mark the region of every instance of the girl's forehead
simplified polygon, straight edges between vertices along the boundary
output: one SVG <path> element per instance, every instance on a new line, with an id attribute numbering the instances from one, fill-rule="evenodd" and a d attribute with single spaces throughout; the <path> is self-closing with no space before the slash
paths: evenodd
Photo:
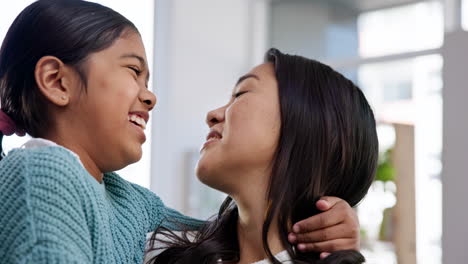
<path id="1" fill-rule="evenodd" d="M 128 33 L 124 34 L 113 42 L 111 46 L 97 53 L 97 54 L 106 55 L 114 57 L 120 57 L 125 54 L 134 54 L 139 57 L 143 58 L 146 62 L 146 54 L 145 50 L 144 45 L 140 36 L 138 33 Z"/>

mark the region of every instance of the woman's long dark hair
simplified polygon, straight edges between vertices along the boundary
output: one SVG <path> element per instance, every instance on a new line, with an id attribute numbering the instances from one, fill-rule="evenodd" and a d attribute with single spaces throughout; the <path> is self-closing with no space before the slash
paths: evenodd
<path id="1" fill-rule="evenodd" d="M 281 263 L 274 258 L 267 241 L 267 235 L 275 215 L 278 216 L 280 238 L 294 263 L 361 263 L 365 260 L 360 253 L 351 250 L 334 252 L 324 260 L 320 260 L 319 253 L 305 253 L 294 250 L 287 238 L 290 224 L 319 213 L 314 207 L 315 202 L 322 196 L 335 196 L 344 199 L 353 207 L 365 196 L 374 178 L 378 154 L 378 142 L 373 112 L 361 90 L 349 80 L 326 65 L 303 57 L 284 54 L 275 49 L 270 49 L 266 55 L 266 61 L 274 64 L 276 78 L 278 83 L 281 118 L 281 127 L 279 141 L 274 160 L 267 196 L 269 206 L 263 226 L 263 246 L 271 262 L 275 264 Z M 237 224 L 238 214 L 236 204 L 228 197 L 222 206 L 217 217 L 205 225 L 193 238 L 176 235 L 167 230 L 159 228 L 152 237 L 150 248 L 154 248 L 155 242 L 164 242 L 167 249 L 152 259 L 153 263 L 217 263 L 221 259 L 226 263 L 239 262 L 239 248 L 237 236 Z M 167 239 L 163 241 L 155 236 L 162 233 Z"/>

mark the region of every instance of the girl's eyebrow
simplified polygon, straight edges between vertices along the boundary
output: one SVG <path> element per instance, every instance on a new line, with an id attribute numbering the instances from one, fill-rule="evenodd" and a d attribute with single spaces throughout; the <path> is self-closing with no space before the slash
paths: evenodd
<path id="1" fill-rule="evenodd" d="M 138 55 L 134 53 L 128 53 L 121 55 L 120 58 L 134 58 L 138 60 L 141 64 L 141 66 L 146 68 L 146 64 L 147 66 L 145 59 L 141 56 Z"/>
<path id="2" fill-rule="evenodd" d="M 235 86 L 237 86 L 243 81 L 249 78 L 254 78 L 258 80 L 259 80 L 259 77 L 257 75 L 253 74 L 247 74 L 239 78 L 239 80 L 237 81 Z"/>

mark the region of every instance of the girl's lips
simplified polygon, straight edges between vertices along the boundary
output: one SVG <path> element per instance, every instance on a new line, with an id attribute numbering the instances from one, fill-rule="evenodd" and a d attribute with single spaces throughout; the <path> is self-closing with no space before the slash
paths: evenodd
<path id="1" fill-rule="evenodd" d="M 129 112 L 129 115 L 136 115 L 143 119 L 144 119 L 144 120 L 147 124 L 149 120 L 149 113 L 144 111 L 131 111 L 133 112 Z"/>
<path id="2" fill-rule="evenodd" d="M 129 114 L 128 119 L 130 122 L 140 127 L 144 130 L 145 130 L 146 126 L 146 121 L 144 119 L 137 115 L 133 114 Z"/>
<path id="3" fill-rule="evenodd" d="M 144 126 L 146 126 L 146 124 L 143 126 L 140 124 L 133 123 L 136 122 L 129 119 L 133 115 L 137 116 L 142 119 L 143 119 L 145 123 L 147 123 L 149 119 L 149 115 L 147 111 L 131 111 L 133 112 L 129 112 L 128 116 L 129 120 L 128 121 L 133 128 L 137 133 L 137 134 L 143 144 L 146 140 L 146 136 L 144 132 Z"/>
<path id="4" fill-rule="evenodd" d="M 143 144 L 146 140 L 146 136 L 144 132 L 143 128 L 137 125 L 132 122 L 129 121 L 130 126 L 135 130 L 142 142 Z"/>

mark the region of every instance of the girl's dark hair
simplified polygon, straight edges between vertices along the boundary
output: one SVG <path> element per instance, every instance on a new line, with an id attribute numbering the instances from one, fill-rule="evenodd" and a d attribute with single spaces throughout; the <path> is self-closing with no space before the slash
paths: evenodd
<path id="1" fill-rule="evenodd" d="M 1 109 L 15 122 L 16 126 L 32 136 L 37 137 L 44 133 L 50 124 L 45 98 L 38 89 L 34 74 L 36 65 L 40 58 L 48 55 L 57 57 L 65 64 L 74 67 L 82 80 L 84 88 L 86 85 L 86 72 L 84 63 L 90 54 L 108 48 L 128 29 L 138 32 L 134 24 L 117 12 L 107 7 L 98 4 L 80 0 L 39 0 L 25 8 L 14 21 L 7 33 L 0 50 L 0 99 Z"/>
<path id="2" fill-rule="evenodd" d="M 314 207 L 315 202 L 322 196 L 334 196 L 342 198 L 352 206 L 356 205 L 366 194 L 374 178 L 378 154 L 378 142 L 373 112 L 361 90 L 349 80 L 326 65 L 303 57 L 287 55 L 275 49 L 270 49 L 266 55 L 266 62 L 273 63 L 278 84 L 281 116 L 281 130 L 266 198 L 270 206 L 263 225 L 263 246 L 271 262 L 276 264 L 281 263 L 274 258 L 267 241 L 267 234 L 275 215 L 277 215 L 282 244 L 288 251 L 294 263 L 361 263 L 365 260 L 360 253 L 352 250 L 335 252 L 323 260 L 319 260 L 319 253 L 305 253 L 294 250 L 287 238 L 290 224 L 319 213 Z M 150 248 L 155 248 L 155 242 L 164 242 L 168 248 L 159 255 L 153 258 L 154 263 L 216 263 L 220 259 L 228 263 L 239 261 L 239 248 L 237 236 L 237 222 L 238 212 L 235 203 L 228 197 L 214 220 L 208 221 L 196 235 L 194 239 L 189 239 L 186 234 L 181 237 L 161 228 L 156 231 L 150 244 Z M 155 236 L 162 233 L 170 242 L 165 242 Z"/>

